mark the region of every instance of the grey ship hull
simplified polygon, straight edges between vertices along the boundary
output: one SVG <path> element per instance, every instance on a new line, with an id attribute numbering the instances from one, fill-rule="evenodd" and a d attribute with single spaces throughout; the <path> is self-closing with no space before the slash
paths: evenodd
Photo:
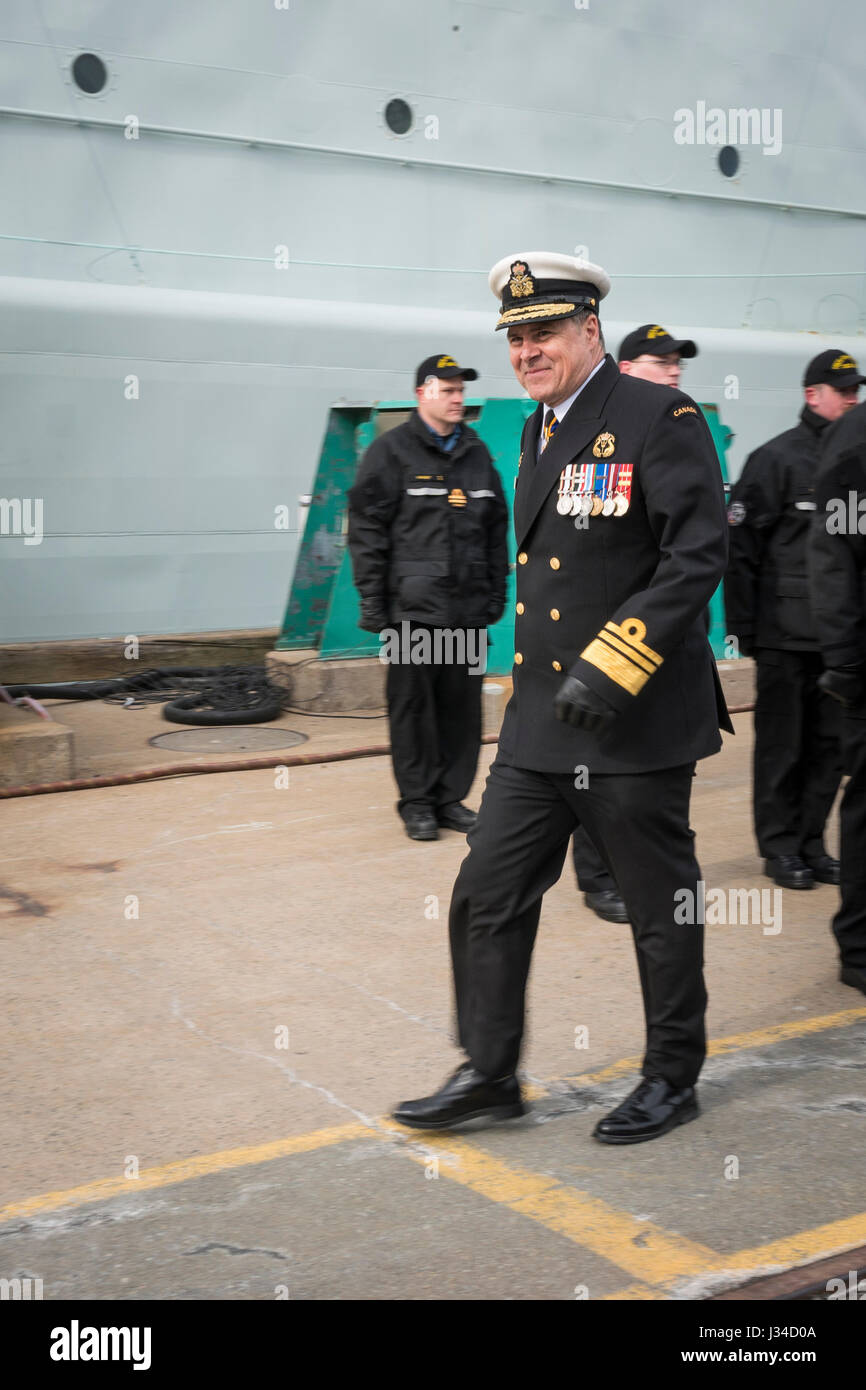
<path id="1" fill-rule="evenodd" d="M 44 536 L 38 545 L 12 533 L 0 536 L 5 602 L 0 640 L 21 641 L 277 625 L 282 612 L 330 405 L 408 397 L 413 364 L 432 351 L 447 350 L 480 369 L 479 394 L 518 395 L 486 285 L 486 268 L 509 250 L 586 248 L 614 277 L 603 321 L 610 347 L 635 323 L 655 319 L 701 344 L 682 384 L 700 401 L 715 402 L 735 436 L 728 459 L 735 476 L 747 451 L 794 420 L 803 364 L 825 345 L 863 356 L 865 136 L 857 66 L 866 33 L 866 12 L 842 4 L 826 7 L 821 49 L 814 46 L 814 16 L 786 4 L 697 6 L 685 26 L 679 4 L 578 8 L 561 0 L 526 5 L 322 3 L 283 10 L 210 4 L 206 21 L 157 0 L 143 14 L 117 3 L 82 9 L 47 0 L 41 14 L 22 3 L 6 7 L 0 25 L 3 92 L 0 390 L 3 406 L 0 490 L 6 499 L 42 499 Z M 676 143 L 674 112 L 701 104 L 782 112 L 779 152 L 740 142 L 738 175 L 723 177 L 716 145 Z M 109 73 L 102 93 L 81 93 L 69 73 L 76 53 L 100 53 Z M 410 104 L 414 123 L 404 136 L 389 131 L 383 111 L 395 95 Z"/>

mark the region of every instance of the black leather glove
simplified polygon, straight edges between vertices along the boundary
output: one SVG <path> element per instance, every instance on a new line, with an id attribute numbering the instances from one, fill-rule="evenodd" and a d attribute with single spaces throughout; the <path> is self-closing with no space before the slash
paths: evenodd
<path id="1" fill-rule="evenodd" d="M 575 727 L 579 727 L 591 731 L 604 731 L 616 718 L 618 712 L 602 697 L 597 694 L 577 678 L 569 676 L 565 679 L 554 700 L 554 708 L 557 718 Z"/>
<path id="2" fill-rule="evenodd" d="M 842 667 L 829 669 L 823 672 L 818 681 L 819 688 L 848 709 L 866 703 L 866 666 L 862 663 L 853 663 Z"/>
<path id="3" fill-rule="evenodd" d="M 385 628 L 389 626 L 388 616 L 372 604 L 362 602 L 359 623 L 361 629 L 370 632 L 379 633 Z"/>

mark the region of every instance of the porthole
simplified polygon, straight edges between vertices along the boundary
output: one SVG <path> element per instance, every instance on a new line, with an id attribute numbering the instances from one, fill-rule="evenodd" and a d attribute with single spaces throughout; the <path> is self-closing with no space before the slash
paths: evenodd
<path id="1" fill-rule="evenodd" d="M 72 66 L 72 74 L 78 88 L 87 94 L 94 95 L 102 91 L 107 81 L 107 69 L 101 58 L 91 53 L 81 53 L 74 59 Z"/>
<path id="2" fill-rule="evenodd" d="M 717 158 L 719 169 L 723 176 L 730 178 L 735 176 L 739 168 L 740 162 L 740 158 L 738 150 L 734 146 L 727 145 L 720 150 Z"/>
<path id="3" fill-rule="evenodd" d="M 413 120 L 412 110 L 408 103 L 402 98 L 393 98 L 387 104 L 385 110 L 385 120 L 389 129 L 396 135 L 405 135 L 411 129 Z"/>

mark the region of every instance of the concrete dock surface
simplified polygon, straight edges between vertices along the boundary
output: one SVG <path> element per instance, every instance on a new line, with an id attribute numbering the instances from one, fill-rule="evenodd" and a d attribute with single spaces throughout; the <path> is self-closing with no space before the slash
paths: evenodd
<path id="1" fill-rule="evenodd" d="M 447 905 L 466 839 L 448 831 L 435 844 L 408 841 L 394 812 L 395 790 L 387 757 L 194 777 L 7 801 L 0 806 L 5 851 L 0 898 L 7 1061 L 0 1100 L 3 1142 L 0 1277 L 42 1279 L 45 1299 L 700 1299 L 756 1276 L 866 1244 L 866 997 L 841 984 L 830 924 L 839 890 L 775 891 L 755 854 L 750 815 L 751 715 L 741 713 L 721 755 L 699 764 L 691 812 L 706 890 L 723 889 L 707 927 L 710 1056 L 700 1079 L 701 1117 L 653 1143 L 611 1149 L 590 1138 L 594 1123 L 635 1085 L 643 1041 L 642 1010 L 629 928 L 598 921 L 577 895 L 571 863 L 545 901 L 530 981 L 523 1075 L 533 1107 L 521 1121 L 440 1136 L 402 1131 L 386 1117 L 395 1102 L 434 1091 L 461 1058 L 452 1042 Z M 764 889 L 761 920 L 737 920 L 737 890 Z M 477 806 L 495 746 L 485 746 L 470 804 Z M 381 742 L 385 724 L 355 725 L 357 743 Z"/>

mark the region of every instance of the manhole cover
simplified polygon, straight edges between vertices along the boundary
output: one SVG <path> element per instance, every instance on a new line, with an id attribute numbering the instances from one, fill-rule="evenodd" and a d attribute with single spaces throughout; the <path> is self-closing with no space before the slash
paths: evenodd
<path id="1" fill-rule="evenodd" d="M 268 730 L 245 726 L 227 726 L 207 728 L 192 728 L 170 732 L 153 737 L 149 741 L 152 746 L 169 748 L 176 751 L 194 753 L 257 752 L 287 748 L 307 741 L 307 736 L 291 730 Z"/>

